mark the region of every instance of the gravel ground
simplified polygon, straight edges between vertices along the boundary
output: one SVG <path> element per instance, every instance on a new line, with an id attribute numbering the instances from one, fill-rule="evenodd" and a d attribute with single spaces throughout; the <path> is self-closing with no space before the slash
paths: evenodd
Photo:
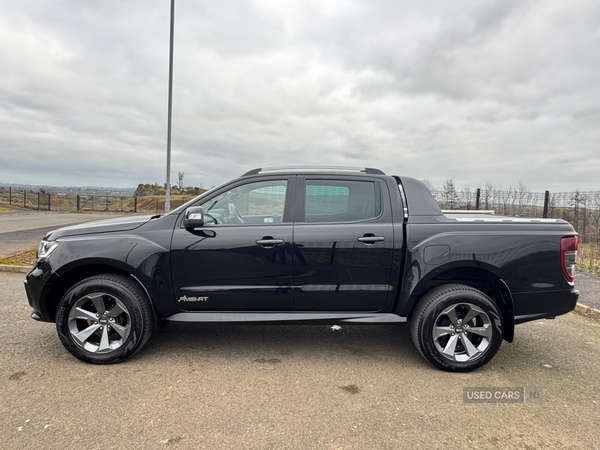
<path id="1" fill-rule="evenodd" d="M 518 325 L 514 344 L 504 343 L 497 356 L 485 367 L 471 374 L 442 373 L 427 364 L 414 349 L 407 327 L 377 326 L 344 326 L 339 332 L 324 326 L 217 326 L 170 325 L 151 339 L 146 348 L 129 362 L 105 367 L 79 362 L 62 348 L 53 325 L 31 321 L 22 282 L 23 274 L 0 273 L 0 427 L 0 449 L 307 449 L 430 449 L 434 448 L 515 449 L 597 449 L 600 432 L 598 425 L 600 397 L 600 323 L 572 313 L 552 320 Z M 513 404 L 463 404 L 463 387 L 523 387 L 543 387 L 543 403 Z"/>

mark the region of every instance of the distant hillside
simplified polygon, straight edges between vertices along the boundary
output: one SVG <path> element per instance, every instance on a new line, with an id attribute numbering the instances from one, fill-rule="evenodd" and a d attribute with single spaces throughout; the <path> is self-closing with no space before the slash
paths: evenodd
<path id="1" fill-rule="evenodd" d="M 0 182 L 0 188 L 8 189 L 10 187 L 14 191 L 21 191 L 49 193 L 56 195 L 70 195 L 68 196 L 79 194 L 85 195 L 110 196 L 133 196 L 136 188 L 120 188 L 110 187 L 88 186 L 60 186 L 38 185 L 7 183 Z"/>
<path id="2" fill-rule="evenodd" d="M 0 193 L 3 193 L 10 188 L 16 193 L 24 190 L 35 193 L 39 192 L 62 196 L 90 195 L 99 196 L 130 197 L 137 197 L 161 195 L 165 195 L 165 187 L 157 184 L 139 184 L 137 188 L 123 188 L 88 186 L 62 186 L 32 185 L 8 183 L 4 183 L 0 182 Z M 194 187 L 187 187 L 181 190 L 177 186 L 173 186 L 171 191 L 173 195 L 190 195 L 195 196 L 201 194 L 205 189 Z"/>
<path id="3" fill-rule="evenodd" d="M 133 196 L 137 197 L 166 195 L 166 189 L 164 185 L 163 186 L 156 184 L 139 184 L 137 188 L 133 194 Z M 175 195 L 199 195 L 207 190 L 201 188 L 195 187 L 186 187 L 181 189 L 177 186 L 172 186 L 171 193 Z"/>

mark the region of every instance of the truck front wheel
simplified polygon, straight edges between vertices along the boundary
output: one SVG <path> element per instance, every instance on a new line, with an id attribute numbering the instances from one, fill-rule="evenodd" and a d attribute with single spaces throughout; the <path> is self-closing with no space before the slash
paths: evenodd
<path id="1" fill-rule="evenodd" d="M 58 334 L 65 348 L 76 357 L 87 362 L 104 364 L 124 361 L 141 349 L 152 333 L 152 315 L 151 308 L 145 295 L 139 287 L 129 279 L 121 275 L 106 274 L 88 278 L 76 284 L 66 293 L 59 304 L 56 323 Z"/>
<path id="2" fill-rule="evenodd" d="M 411 318 L 411 333 L 414 344 L 422 355 L 434 366 L 447 371 L 470 371 L 482 366 L 492 359 L 500 347 L 502 340 L 502 318 L 497 306 L 486 294 L 469 286 L 458 284 L 450 284 L 435 288 L 423 297 L 417 306 Z"/>

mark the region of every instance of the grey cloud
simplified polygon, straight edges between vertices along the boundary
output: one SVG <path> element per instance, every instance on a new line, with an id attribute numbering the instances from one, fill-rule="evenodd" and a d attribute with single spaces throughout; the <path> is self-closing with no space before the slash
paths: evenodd
<path id="1" fill-rule="evenodd" d="M 216 185 L 253 167 L 291 164 L 366 165 L 430 180 L 439 185 L 451 177 L 457 186 L 477 187 L 489 182 L 499 186 L 516 185 L 520 180 L 533 189 L 598 189 L 592 169 L 598 165 L 597 149 L 600 114 L 600 35 L 600 7 L 592 1 L 441 1 L 255 1 L 234 0 L 219 2 L 177 2 L 172 169 L 186 172 L 186 183 Z M 25 0 L 21 2 L 3 2 L 0 23 L 0 64 L 11 69 L 0 72 L 0 181 L 48 184 L 50 179 L 73 183 L 133 186 L 140 182 L 163 182 L 165 168 L 168 35 L 169 1 L 98 2 Z"/>

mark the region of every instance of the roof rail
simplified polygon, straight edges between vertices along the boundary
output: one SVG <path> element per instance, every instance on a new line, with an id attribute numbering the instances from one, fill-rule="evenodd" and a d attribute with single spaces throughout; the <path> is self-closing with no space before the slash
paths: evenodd
<path id="1" fill-rule="evenodd" d="M 384 171 L 374 168 L 362 168 L 356 167 L 334 166 L 284 166 L 280 167 L 275 167 L 259 168 L 253 169 L 243 174 L 242 177 L 243 177 L 265 173 L 276 172 L 330 172 L 357 173 L 376 174 L 385 175 Z"/>
<path id="2" fill-rule="evenodd" d="M 243 174 L 242 177 L 246 177 L 247 176 L 259 174 L 262 169 L 260 168 L 255 168 L 257 169 L 253 169 Z"/>

